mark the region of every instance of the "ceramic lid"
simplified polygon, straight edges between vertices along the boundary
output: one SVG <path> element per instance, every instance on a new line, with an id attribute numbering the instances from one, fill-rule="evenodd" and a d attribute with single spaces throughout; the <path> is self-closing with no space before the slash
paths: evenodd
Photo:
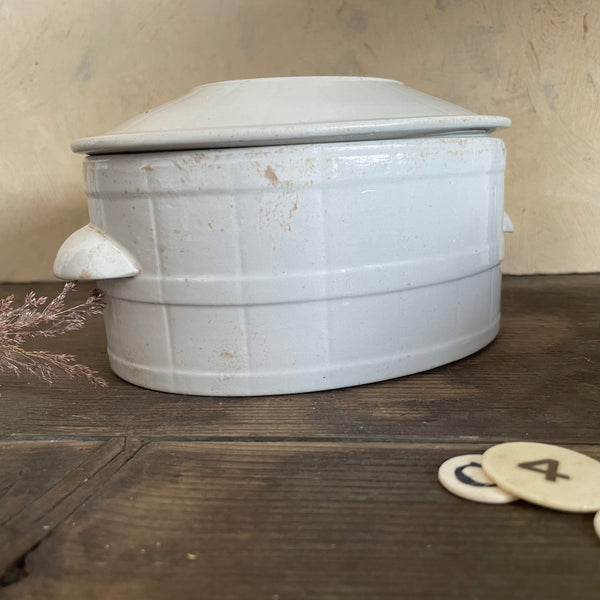
<path id="1" fill-rule="evenodd" d="M 77 140 L 71 145 L 72 151 L 91 154 L 291 144 L 403 138 L 471 131 L 488 133 L 499 127 L 509 127 L 510 119 L 503 117 L 478 115 L 458 106 L 410 88 L 399 81 L 362 77 L 289 77 L 228 81 L 198 86 L 182 97 L 145 112 L 104 135 Z"/>

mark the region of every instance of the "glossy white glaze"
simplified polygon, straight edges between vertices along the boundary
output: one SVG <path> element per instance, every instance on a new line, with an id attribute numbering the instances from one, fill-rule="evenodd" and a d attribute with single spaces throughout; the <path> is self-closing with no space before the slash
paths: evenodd
<path id="1" fill-rule="evenodd" d="M 54 274 L 61 279 L 90 280 L 131 277 L 140 273 L 140 267 L 134 257 L 123 247 L 112 239 L 103 231 L 92 224 L 88 224 L 70 235 L 61 246 L 58 252 L 53 266 Z"/>
<path id="2" fill-rule="evenodd" d="M 400 82 L 388 79 L 361 77 L 283 77 L 227 81 L 199 86 L 180 98 L 140 114 L 104 135 L 75 141 L 71 146 L 74 151 L 92 154 L 165 150 L 251 146 L 402 138 L 444 133 L 469 131 L 490 132 L 496 128 L 510 126 L 510 120 L 505 117 L 478 115 L 461 107 L 411 88 Z"/>
<path id="3" fill-rule="evenodd" d="M 142 269 L 136 277 L 99 282 L 109 299 L 106 315 L 109 354 L 113 370 L 123 378 L 141 386 L 172 392 L 215 395 L 245 395 L 291 393 L 361 384 L 425 370 L 468 355 L 490 342 L 498 332 L 502 257 L 504 147 L 501 140 L 481 135 L 347 143 L 333 143 L 95 156 L 86 159 L 85 178 L 92 223 L 133 256 Z"/>

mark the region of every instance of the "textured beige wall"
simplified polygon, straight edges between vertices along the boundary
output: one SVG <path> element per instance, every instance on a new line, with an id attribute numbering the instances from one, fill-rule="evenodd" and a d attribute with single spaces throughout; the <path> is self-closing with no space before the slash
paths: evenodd
<path id="1" fill-rule="evenodd" d="M 514 126 L 502 134 L 509 148 L 505 205 L 515 224 L 515 233 L 507 238 L 505 273 L 600 271 L 600 3 L 593 0 L 241 0 L 0 0 L 0 280 L 50 280 L 53 257 L 64 237 L 88 221 L 80 174 L 81 156 L 71 154 L 67 145 L 74 138 L 101 133 L 143 110 L 181 94 L 196 84 L 225 79 L 283 75 L 334 74 L 382 76 L 402 80 L 410 85 L 482 113 L 508 115 Z"/>

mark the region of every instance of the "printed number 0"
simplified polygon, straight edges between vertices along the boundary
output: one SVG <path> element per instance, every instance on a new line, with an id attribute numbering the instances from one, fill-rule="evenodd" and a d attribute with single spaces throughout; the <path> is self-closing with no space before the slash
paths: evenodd
<path id="1" fill-rule="evenodd" d="M 496 487 L 496 484 L 492 483 L 485 483 L 479 482 L 473 479 L 463 472 L 467 468 L 471 467 L 475 467 L 480 469 L 483 467 L 480 463 L 472 461 L 468 464 L 466 464 L 455 469 L 455 475 L 456 479 L 462 483 L 475 487 Z"/>

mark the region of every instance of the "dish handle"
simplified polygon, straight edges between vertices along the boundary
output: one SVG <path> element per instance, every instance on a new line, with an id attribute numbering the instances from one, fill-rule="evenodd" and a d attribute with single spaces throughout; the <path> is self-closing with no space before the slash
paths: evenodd
<path id="1" fill-rule="evenodd" d="M 141 267 L 137 261 L 127 250 L 98 227 L 90 223 L 69 236 L 59 249 L 54 262 L 54 275 L 58 278 L 68 280 L 96 280 L 132 277 L 138 275 L 141 271 Z"/>

